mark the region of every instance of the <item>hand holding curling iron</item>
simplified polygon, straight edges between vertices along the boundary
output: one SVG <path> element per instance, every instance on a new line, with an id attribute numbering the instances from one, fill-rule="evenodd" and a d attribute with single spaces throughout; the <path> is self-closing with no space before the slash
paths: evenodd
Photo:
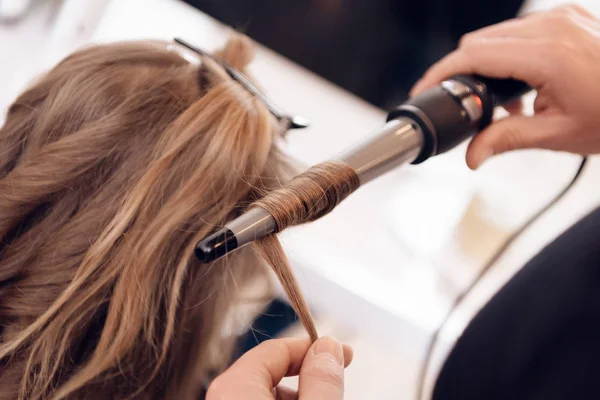
<path id="1" fill-rule="evenodd" d="M 467 153 L 467 163 L 472 168 L 476 168 L 493 155 L 517 149 L 539 148 L 585 154 L 600 153 L 600 21 L 581 7 L 572 5 L 545 12 L 537 13 L 482 29 L 466 35 L 461 40 L 459 48 L 431 67 L 413 89 L 411 95 L 416 96 L 447 78 L 459 74 L 476 74 L 497 78 L 512 78 L 524 81 L 537 90 L 533 117 L 520 115 L 519 104 L 507 107 L 513 115 L 491 125 L 472 140 Z"/>

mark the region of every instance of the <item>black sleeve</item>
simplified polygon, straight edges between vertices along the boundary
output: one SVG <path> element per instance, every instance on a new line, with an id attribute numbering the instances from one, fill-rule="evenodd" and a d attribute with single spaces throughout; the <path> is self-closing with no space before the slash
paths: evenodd
<path id="1" fill-rule="evenodd" d="M 441 371 L 434 390 L 433 400 L 476 400 L 486 399 L 537 400 L 600 399 L 600 261 L 600 208 L 579 222 L 542 251 L 508 282 L 474 318 L 452 350 Z"/>

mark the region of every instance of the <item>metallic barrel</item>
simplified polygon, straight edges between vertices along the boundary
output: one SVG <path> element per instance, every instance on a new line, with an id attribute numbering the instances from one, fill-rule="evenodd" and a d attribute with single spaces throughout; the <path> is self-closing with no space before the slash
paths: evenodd
<path id="1" fill-rule="evenodd" d="M 406 118 L 398 118 L 387 123 L 379 130 L 365 140 L 336 158 L 344 162 L 354 169 L 360 180 L 361 185 L 363 185 L 400 165 L 413 162 L 420 153 L 423 145 L 423 134 L 419 126 L 410 119 Z"/>

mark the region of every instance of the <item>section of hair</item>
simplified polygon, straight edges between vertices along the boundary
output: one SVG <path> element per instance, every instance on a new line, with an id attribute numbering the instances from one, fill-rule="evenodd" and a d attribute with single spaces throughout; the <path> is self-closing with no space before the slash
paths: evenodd
<path id="1" fill-rule="evenodd" d="M 274 218 L 279 232 L 287 227 L 315 220 L 330 212 L 344 199 L 359 187 L 360 181 L 354 170 L 343 162 L 331 161 L 316 165 L 292 179 L 289 183 L 279 189 L 268 193 L 249 207 L 261 207 L 268 211 Z M 271 235 L 254 242 L 254 246 L 257 251 L 268 263 L 274 271 L 300 320 L 306 329 L 312 341 L 316 340 L 318 336 L 310 311 L 279 241 L 275 235 Z"/>
<path id="2" fill-rule="evenodd" d="M 281 165 L 273 139 L 281 128 L 261 102 L 209 61 L 196 68 L 168 49 L 166 42 L 112 44 L 88 48 L 69 56 L 18 98 L 10 108 L 0 138 L 0 399 L 158 398 L 195 399 L 209 370 L 220 367 L 212 355 L 217 348 L 225 360 L 230 357 L 221 337 L 222 319 L 238 294 L 237 286 L 264 270 L 261 262 L 250 249 L 242 249 L 227 259 L 208 265 L 196 263 L 192 253 L 196 242 L 218 226 L 224 225 L 275 183 Z M 246 39 L 234 39 L 221 54 L 225 59 L 241 68 L 249 59 Z"/>
<path id="3" fill-rule="evenodd" d="M 269 235 L 254 242 L 254 247 L 258 253 L 264 258 L 274 271 L 286 294 L 295 312 L 308 333 L 312 342 L 316 341 L 318 337 L 317 331 L 307 303 L 303 295 L 282 247 L 276 235 Z"/>
<path id="4" fill-rule="evenodd" d="M 247 66 L 252 60 L 254 56 L 253 46 L 251 40 L 247 36 L 236 35 L 236 40 L 230 41 L 226 47 L 216 52 L 216 55 L 228 62 L 228 64 L 239 70 L 241 70 Z"/>
<path id="5" fill-rule="evenodd" d="M 345 163 L 336 161 L 330 161 L 316 165 L 294 178 L 282 188 L 269 193 L 261 199 L 255 202 L 252 206 L 264 208 L 272 215 L 277 224 L 278 231 L 282 231 L 287 227 L 313 221 L 329 213 L 343 200 L 360 186 L 360 181 L 355 171 Z"/>

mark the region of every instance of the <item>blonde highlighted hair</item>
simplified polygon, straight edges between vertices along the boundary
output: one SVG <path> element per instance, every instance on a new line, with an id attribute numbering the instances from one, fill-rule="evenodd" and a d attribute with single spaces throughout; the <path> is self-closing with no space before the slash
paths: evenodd
<path id="1" fill-rule="evenodd" d="M 158 41 L 97 46 L 78 51 L 58 64 L 12 104 L 0 133 L 0 399 L 158 398 L 193 399 L 201 392 L 202 381 L 215 366 L 210 351 L 229 352 L 221 338 L 224 317 L 239 291 L 235 287 L 262 272 L 262 260 L 248 247 L 208 266 L 194 261 L 193 250 L 197 241 L 236 216 L 265 193 L 276 187 L 285 164 L 274 143 L 283 128 L 269 113 L 263 104 L 208 59 L 196 67 Z M 316 336 L 312 319 L 280 248 L 271 241 L 259 248 L 277 265 L 275 269 L 312 336 Z M 243 69 L 252 57 L 247 38 L 236 36 L 219 54 L 236 68 Z"/>

